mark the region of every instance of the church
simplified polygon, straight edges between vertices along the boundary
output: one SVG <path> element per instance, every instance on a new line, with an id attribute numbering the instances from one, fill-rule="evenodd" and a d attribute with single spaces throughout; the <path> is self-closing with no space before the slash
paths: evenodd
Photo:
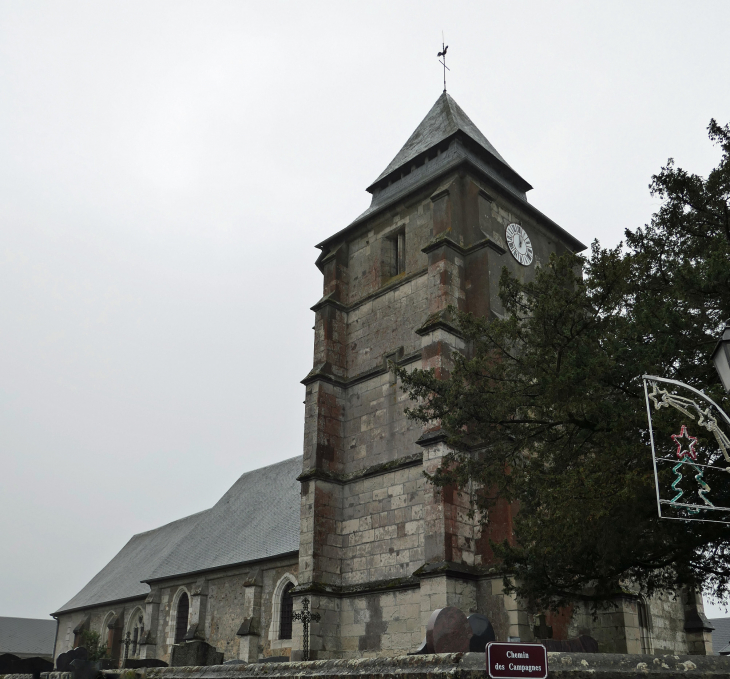
<path id="1" fill-rule="evenodd" d="M 317 245 L 324 293 L 312 308 L 316 315 L 313 369 L 303 380 L 306 390 L 303 454 L 242 475 L 214 507 L 134 537 L 80 592 L 52 615 L 58 620 L 55 655 L 75 647 L 85 629 L 99 633 L 114 658 L 170 660 L 172 647 L 198 639 L 210 643 L 226 660 L 253 662 L 272 657 L 302 658 L 303 628 L 294 618 L 306 597 L 320 618 L 310 626 L 311 659 L 404 655 L 420 647 L 431 612 L 448 605 L 488 615 L 499 641 L 593 636 L 602 652 L 711 654 L 711 633 L 697 592 L 647 598 L 627 590 L 612 609 L 594 619 L 586 608 L 535 617 L 502 591 L 502 580 L 490 572 L 489 539 L 500 540 L 510 534 L 513 508 L 504 502 L 491 511 L 486 526 L 469 517 L 467 501 L 458 492 L 438 490 L 428 484 L 423 472 L 434 472 L 449 449 L 440 431 L 426 431 L 404 416 L 407 401 L 388 364 L 448 371 L 452 355 L 465 347 L 448 314 L 449 305 L 485 317 L 499 317 L 498 279 L 503 268 L 527 281 L 552 252 L 581 251 L 586 247 L 526 200 L 531 185 L 512 168 L 445 90 L 396 156 L 367 189 L 373 196 L 370 207 L 352 222 Z"/>

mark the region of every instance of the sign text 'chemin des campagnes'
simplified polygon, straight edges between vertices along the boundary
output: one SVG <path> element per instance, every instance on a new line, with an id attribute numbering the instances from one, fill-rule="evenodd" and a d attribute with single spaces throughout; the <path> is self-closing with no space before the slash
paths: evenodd
<path id="1" fill-rule="evenodd" d="M 541 644 L 531 644 L 490 642 L 486 648 L 486 662 L 488 675 L 492 679 L 546 679 L 548 675 L 547 654 L 545 646 Z"/>

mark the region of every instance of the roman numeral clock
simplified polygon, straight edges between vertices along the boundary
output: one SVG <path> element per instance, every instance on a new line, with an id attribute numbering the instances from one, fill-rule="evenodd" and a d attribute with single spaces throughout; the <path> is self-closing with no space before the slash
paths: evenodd
<path id="1" fill-rule="evenodd" d="M 506 241 L 510 251 L 514 258 L 522 265 L 527 266 L 533 261 L 533 248 L 529 237 L 525 230 L 520 225 L 512 223 L 506 227 Z"/>

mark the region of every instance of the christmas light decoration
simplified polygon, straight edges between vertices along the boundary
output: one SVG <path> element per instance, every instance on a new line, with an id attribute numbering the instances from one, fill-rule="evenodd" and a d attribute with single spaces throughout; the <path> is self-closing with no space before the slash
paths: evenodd
<path id="1" fill-rule="evenodd" d="M 650 438 L 654 468 L 658 513 L 661 518 L 689 521 L 706 521 L 730 524 L 730 507 L 716 506 L 709 497 L 712 489 L 706 478 L 727 494 L 730 468 L 730 417 L 701 391 L 675 380 L 647 375 L 643 376 Z M 717 447 L 707 445 L 707 439 L 691 435 L 687 424 L 681 424 L 679 433 L 666 432 L 666 428 L 674 419 L 659 418 L 654 424 L 654 413 L 666 412 L 672 410 L 681 413 L 696 425 L 706 430 L 717 443 Z M 657 453 L 656 446 L 659 440 L 666 441 L 671 438 L 676 455 L 671 454 L 664 443 L 660 448 L 666 452 Z M 665 469 L 669 463 L 673 476 L 671 481 L 658 471 L 660 467 Z M 696 483 L 696 493 L 686 487 L 692 477 Z M 664 432 L 655 444 L 655 434 L 663 429 Z"/>

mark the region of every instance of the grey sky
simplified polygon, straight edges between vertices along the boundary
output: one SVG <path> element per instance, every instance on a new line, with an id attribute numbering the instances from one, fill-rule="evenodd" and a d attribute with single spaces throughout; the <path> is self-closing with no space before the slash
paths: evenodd
<path id="1" fill-rule="evenodd" d="M 40 617 L 65 604 L 134 534 L 211 506 L 246 470 L 301 454 L 304 387 L 298 382 L 311 369 L 312 311 L 322 289 L 313 245 L 349 223 L 370 204 L 366 188 L 387 165 L 442 91 L 437 53 L 443 28 L 449 46 L 448 91 L 510 164 L 535 187 L 528 199 L 581 240 L 617 244 L 624 228 L 641 226 L 658 204 L 647 194 L 650 177 L 671 155 L 686 169 L 706 173 L 720 157 L 705 136 L 710 117 L 730 122 L 729 2 L 306 2 L 0 2 L 0 555 L 0 615 Z"/>

